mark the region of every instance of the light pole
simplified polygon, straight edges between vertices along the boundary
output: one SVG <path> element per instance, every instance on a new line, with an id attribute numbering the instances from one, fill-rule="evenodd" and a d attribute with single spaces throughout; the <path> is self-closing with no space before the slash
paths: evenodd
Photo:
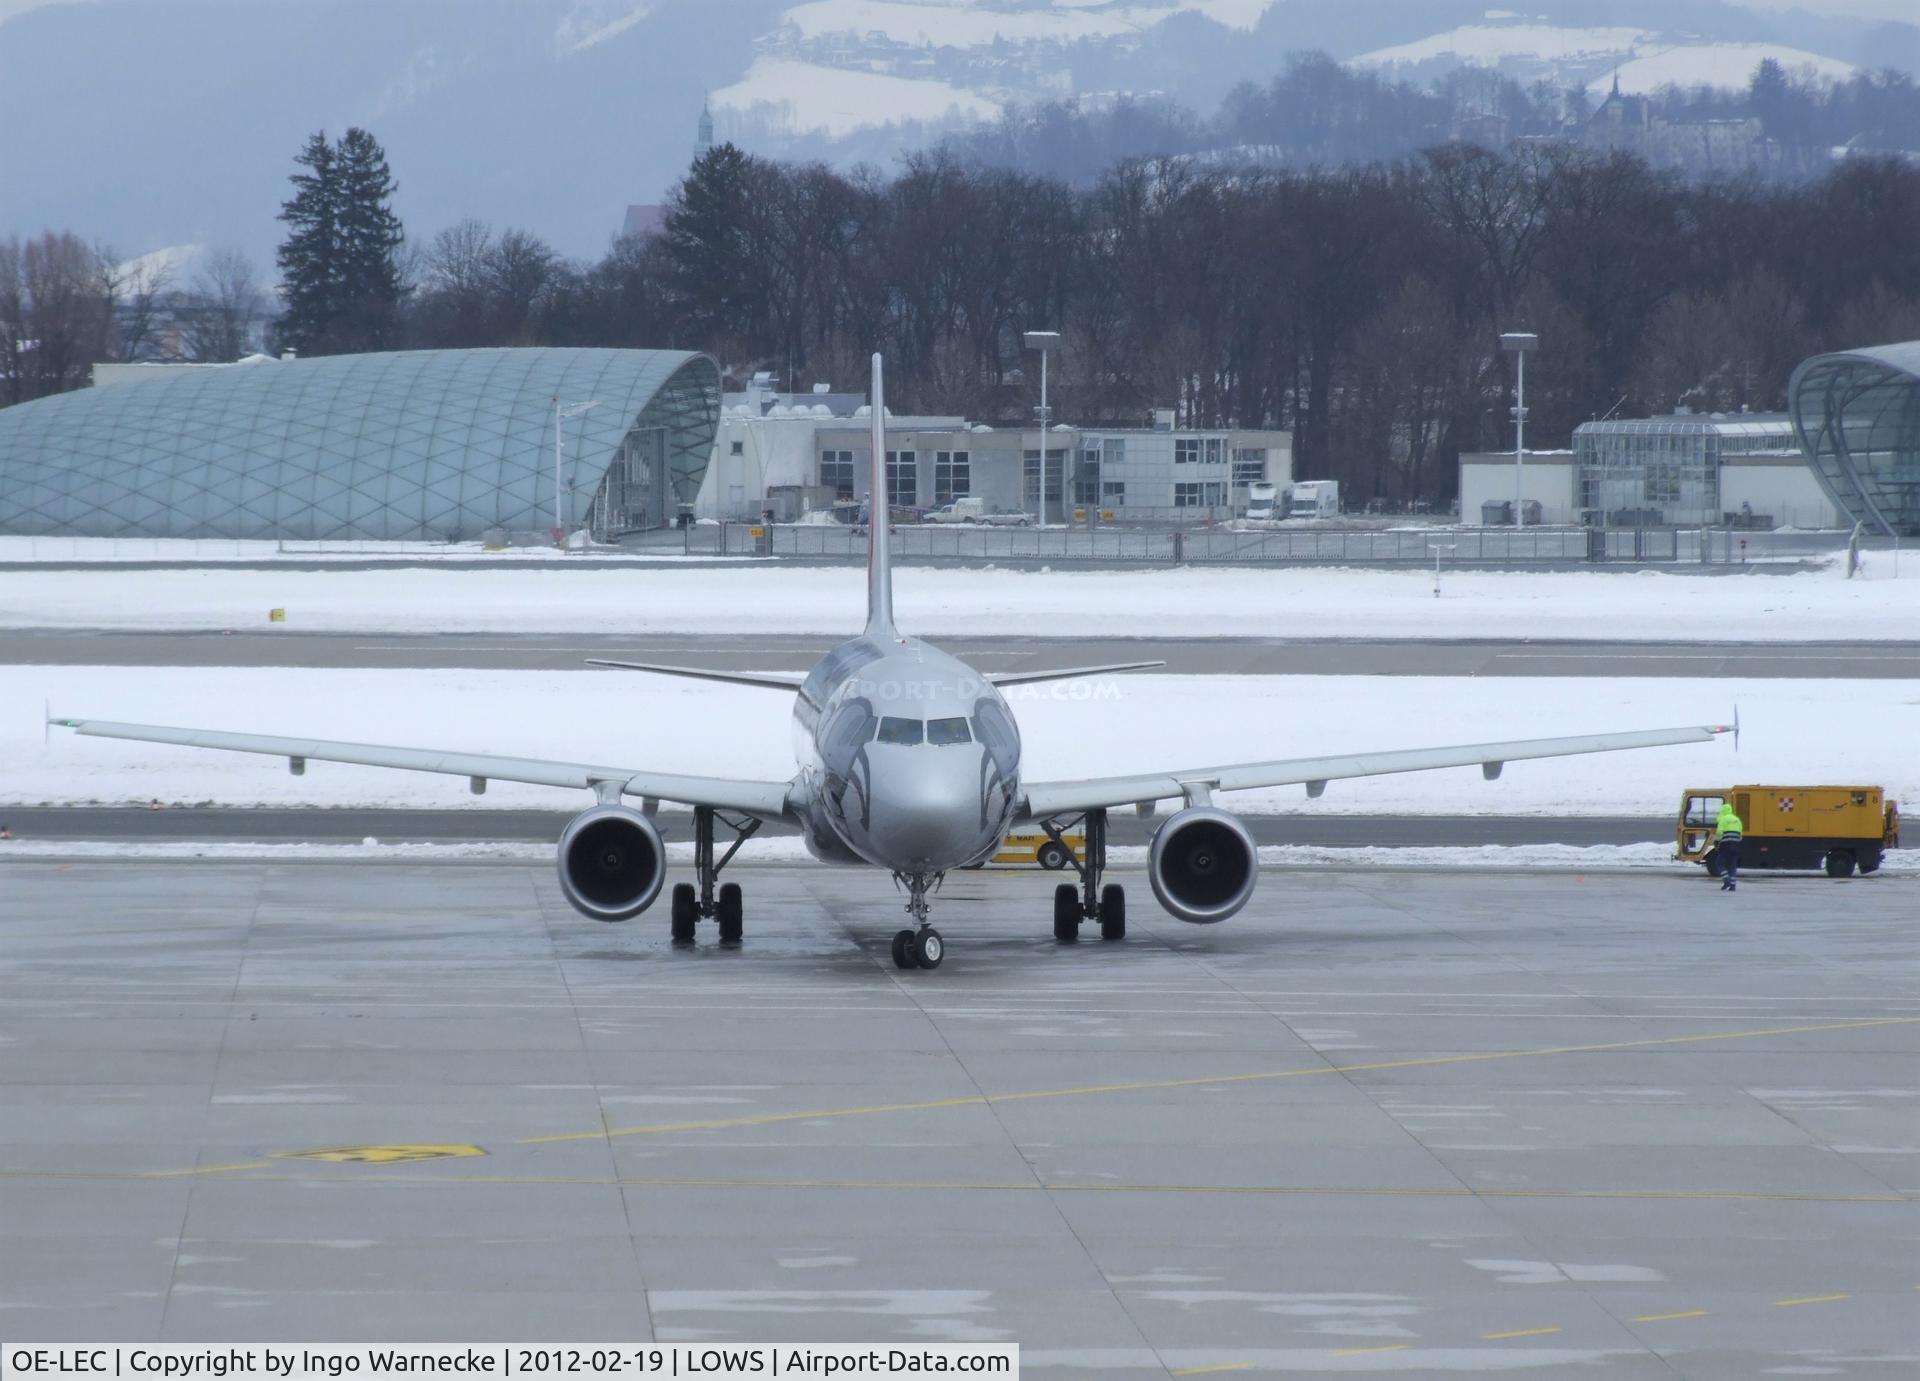
<path id="1" fill-rule="evenodd" d="M 555 473 L 554 520 L 558 543 L 564 547 L 566 539 L 566 530 L 562 502 L 563 489 L 562 470 L 563 443 L 562 436 L 562 426 L 564 418 L 580 416 L 598 405 L 599 399 L 563 404 L 557 396 L 553 399 L 555 410 Z"/>
<path id="2" fill-rule="evenodd" d="M 1061 346 L 1061 333 L 1049 331 L 1026 331 L 1023 336 L 1026 349 L 1040 351 L 1042 358 L 1041 391 L 1038 412 L 1040 421 L 1039 480 L 1037 503 L 1038 526 L 1046 526 L 1045 499 L 1046 465 L 1050 412 L 1047 403 L 1047 371 L 1049 350 Z M 1063 459 L 1063 508 L 1065 500 L 1065 463 Z"/>
<path id="3" fill-rule="evenodd" d="M 1517 379 L 1516 404 L 1511 411 L 1516 423 L 1515 470 L 1515 503 L 1514 520 L 1516 528 L 1524 526 L 1523 471 L 1524 426 L 1526 415 L 1524 400 L 1524 362 L 1527 354 L 1538 347 L 1538 335 L 1531 333 L 1504 333 L 1499 337 L 1503 351 L 1516 356 Z"/>

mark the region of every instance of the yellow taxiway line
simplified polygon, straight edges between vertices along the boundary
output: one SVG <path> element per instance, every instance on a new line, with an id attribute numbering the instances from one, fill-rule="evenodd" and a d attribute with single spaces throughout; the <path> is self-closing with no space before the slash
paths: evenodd
<path id="1" fill-rule="evenodd" d="M 1598 1053 L 1863 1029 L 1920 1023 L 1920 1016 L 1898 1016 L 1850 1021 L 1649 1038 L 1635 1040 L 1420 1057 L 1342 1065 L 1331 1064 L 1200 1077 L 1074 1086 L 1063 1088 L 800 1111 L 552 1134 L 521 1138 L 517 1144 L 532 1145 L 757 1127 L 804 1121 L 834 1120 L 902 1113 L 1134 1092 L 1146 1092 L 1331 1075 L 1344 1075 L 1579 1054 Z"/>

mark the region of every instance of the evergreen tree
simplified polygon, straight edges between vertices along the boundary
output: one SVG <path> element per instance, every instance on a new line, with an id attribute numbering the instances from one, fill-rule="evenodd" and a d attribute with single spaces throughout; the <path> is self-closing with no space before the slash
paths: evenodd
<path id="1" fill-rule="evenodd" d="M 738 333 L 751 312 L 750 296 L 754 273 L 748 249 L 749 237 L 751 159 L 731 143 L 723 143 L 698 156 L 676 193 L 665 218 L 664 234 L 670 286 L 686 339 L 707 343 Z"/>
<path id="2" fill-rule="evenodd" d="M 286 309 L 278 324 L 280 342 L 307 354 L 384 349 L 394 345 L 402 290 L 398 260 L 403 228 L 389 206 L 395 186 L 383 151 L 372 135 L 355 127 L 333 145 L 322 132 L 312 135 L 295 161 L 306 171 L 293 174 L 294 195 L 279 214 L 290 230 L 278 252 Z"/>
<path id="3" fill-rule="evenodd" d="M 398 257 L 404 237 L 401 223 L 390 207 L 395 185 L 382 147 L 372 135 L 360 128 L 350 128 L 336 146 L 340 193 L 338 225 L 341 256 L 340 307 L 343 348 L 355 350 L 385 350 L 396 344 L 399 309 L 404 292 Z"/>
<path id="4" fill-rule="evenodd" d="M 276 323 L 279 342 L 304 354 L 322 354 L 335 348 L 334 335 L 341 270 L 338 221 L 340 197 L 339 172 L 333 148 L 322 131 L 311 136 L 295 161 L 307 171 L 293 174 L 294 195 L 284 203 L 279 217 L 290 229 L 276 256 L 286 310 Z"/>

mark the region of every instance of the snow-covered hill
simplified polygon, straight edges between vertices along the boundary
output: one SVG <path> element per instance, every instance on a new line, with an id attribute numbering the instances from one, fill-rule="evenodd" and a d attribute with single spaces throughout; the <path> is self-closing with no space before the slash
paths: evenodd
<path id="1" fill-rule="evenodd" d="M 1630 90 L 1672 81 L 1742 83 L 1762 54 L 1830 75 L 1890 63 L 1920 66 L 1920 23 L 1894 23 L 1877 0 L 1532 0 L 1523 19 L 1486 9 L 1486 0 L 459 0 L 0 0 L 0 236 L 67 228 L 133 256 L 167 245 L 241 246 L 265 269 L 281 229 L 275 220 L 295 153 L 312 131 L 364 124 L 383 140 L 400 187 L 396 208 L 419 239 L 465 216 L 534 230 L 570 256 L 599 254 L 630 203 L 660 202 L 687 166 L 703 101 L 711 101 L 718 133 L 761 153 L 889 163 L 917 142 L 1041 99 L 1155 93 L 1207 114 L 1238 81 L 1268 82 L 1294 53 L 1318 49 L 1423 82 L 1465 63 L 1568 86 L 1610 80 L 1616 68 Z"/>
<path id="2" fill-rule="evenodd" d="M 1354 63 L 1412 79 L 1431 78 L 1464 65 L 1491 68 L 1524 83 L 1544 80 L 1561 87 L 1585 86 L 1599 94 L 1608 90 L 1617 74 L 1623 93 L 1646 94 L 1665 86 L 1743 88 L 1760 62 L 1770 57 L 1791 73 L 1811 72 L 1824 79 L 1843 80 L 1856 71 L 1852 63 L 1784 43 L 1733 40 L 1711 41 L 1681 29 L 1671 33 L 1652 27 L 1580 27 L 1516 20 L 1467 25 L 1359 55 Z"/>

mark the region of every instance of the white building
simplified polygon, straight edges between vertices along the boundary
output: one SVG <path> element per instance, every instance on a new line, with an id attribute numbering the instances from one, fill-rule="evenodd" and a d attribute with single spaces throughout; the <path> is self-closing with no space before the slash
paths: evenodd
<path id="1" fill-rule="evenodd" d="M 1291 435 L 1280 431 L 1175 428 L 1169 411 L 1151 428 L 1075 428 L 1060 423 L 1047 431 L 1044 448 L 1037 428 L 995 428 L 949 416 L 893 416 L 887 422 L 891 493 L 897 507 L 933 508 L 961 496 L 980 496 L 993 508 L 1039 513 L 1044 478 L 1046 523 L 1083 520 L 1096 511 L 1102 521 L 1194 521 L 1229 518 L 1244 511 L 1248 484 L 1264 481 L 1286 486 L 1292 481 Z M 715 447 L 695 508 L 696 518 L 752 520 L 770 509 L 789 519 L 803 509 L 863 500 L 871 490 L 870 413 L 862 395 L 832 392 L 824 383 L 803 394 L 775 392 L 768 376 L 760 374 L 745 392 L 725 395 Z"/>
<path id="2" fill-rule="evenodd" d="M 1624 527 L 1748 525 L 1762 527 L 1832 528 L 1846 525 L 1800 451 L 1788 417 L 1762 414 L 1716 415 L 1678 414 L 1667 417 L 1585 423 L 1576 428 L 1572 451 L 1526 452 L 1520 478 L 1524 501 L 1540 505 L 1539 521 Z M 1460 516 L 1463 523 L 1480 524 L 1486 504 L 1512 503 L 1516 486 L 1514 454 L 1506 452 L 1463 454 L 1460 458 Z"/>

